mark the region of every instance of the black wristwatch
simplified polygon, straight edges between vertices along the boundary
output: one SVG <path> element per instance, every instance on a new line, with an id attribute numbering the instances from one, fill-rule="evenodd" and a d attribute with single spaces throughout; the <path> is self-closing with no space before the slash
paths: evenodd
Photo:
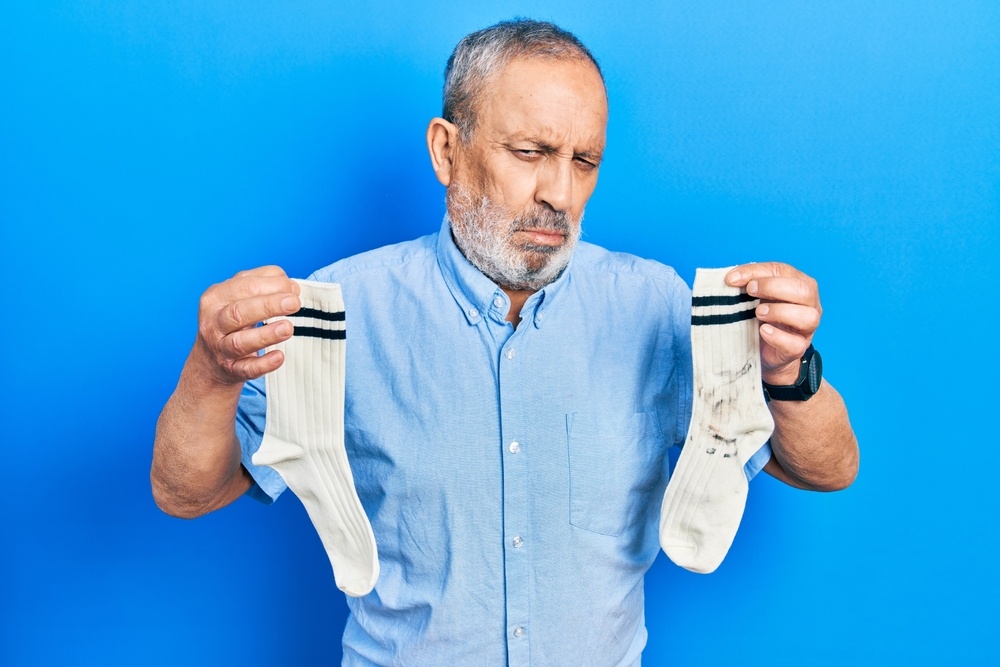
<path id="1" fill-rule="evenodd" d="M 822 376 L 822 361 L 820 355 L 811 344 L 804 354 L 800 362 L 800 369 L 798 378 L 795 384 L 791 385 L 778 386 L 762 382 L 766 400 L 795 401 L 805 401 L 812 397 L 819 389 Z"/>

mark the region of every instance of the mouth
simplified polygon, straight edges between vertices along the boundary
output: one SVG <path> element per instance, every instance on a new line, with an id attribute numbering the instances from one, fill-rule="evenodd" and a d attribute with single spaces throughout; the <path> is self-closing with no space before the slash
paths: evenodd
<path id="1" fill-rule="evenodd" d="M 566 234 L 557 230 L 533 228 L 527 229 L 519 229 L 514 234 L 529 245 L 551 248 L 555 248 L 563 245 L 566 239 Z"/>

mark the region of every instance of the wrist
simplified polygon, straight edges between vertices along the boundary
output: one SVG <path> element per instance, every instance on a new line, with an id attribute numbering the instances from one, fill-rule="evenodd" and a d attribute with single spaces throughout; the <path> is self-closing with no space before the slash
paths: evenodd
<path id="1" fill-rule="evenodd" d="M 243 381 L 234 379 L 226 375 L 214 361 L 211 353 L 199 339 L 193 347 L 181 373 L 180 382 L 184 384 L 187 392 L 196 397 L 203 398 L 237 395 L 242 391 Z"/>
<path id="2" fill-rule="evenodd" d="M 799 362 L 795 381 L 791 383 L 779 384 L 763 379 L 763 388 L 765 395 L 765 399 L 769 401 L 773 399 L 784 401 L 805 401 L 812 397 L 819 389 L 822 381 L 822 358 L 811 344 Z"/>
<path id="3" fill-rule="evenodd" d="M 762 369 L 762 381 L 768 384 L 781 386 L 794 384 L 798 379 L 801 363 L 799 359 L 774 369 Z"/>

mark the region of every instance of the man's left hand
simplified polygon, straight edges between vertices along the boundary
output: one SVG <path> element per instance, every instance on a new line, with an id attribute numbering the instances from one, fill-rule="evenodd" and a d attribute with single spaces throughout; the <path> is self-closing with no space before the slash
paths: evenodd
<path id="1" fill-rule="evenodd" d="M 814 279 L 789 265 L 775 262 L 763 262 L 737 266 L 727 274 L 726 280 L 732 287 L 746 287 L 747 293 L 760 299 L 756 312 L 760 325 L 762 377 L 764 381 L 774 385 L 793 385 L 798 379 L 800 360 L 807 349 L 820 322 L 822 312 L 817 283 Z"/>

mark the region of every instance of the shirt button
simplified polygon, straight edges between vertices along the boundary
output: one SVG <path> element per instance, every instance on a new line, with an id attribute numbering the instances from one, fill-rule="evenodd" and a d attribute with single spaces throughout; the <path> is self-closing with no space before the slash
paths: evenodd
<path id="1" fill-rule="evenodd" d="M 520 444 L 516 441 L 512 441 L 509 446 L 509 451 L 513 454 L 519 453 L 520 449 Z"/>
<path id="2" fill-rule="evenodd" d="M 515 536 L 512 541 L 512 543 L 515 548 L 519 548 L 521 547 L 523 543 L 523 539 L 519 536 Z"/>
<path id="3" fill-rule="evenodd" d="M 493 301 L 493 305 L 498 308 L 500 308 L 504 305 L 504 301 L 502 297 L 498 296 L 496 296 Z"/>
<path id="4" fill-rule="evenodd" d="M 467 311 L 468 316 L 471 318 L 477 318 L 479 314 L 478 315 L 478 311 L 474 308 L 469 308 Z"/>
<path id="5" fill-rule="evenodd" d="M 505 355 L 508 360 L 510 360 L 514 358 L 515 354 L 515 350 L 512 348 L 507 350 Z"/>
<path id="6" fill-rule="evenodd" d="M 536 321 L 540 322 L 543 321 L 544 317 L 544 313 L 539 312 L 536 316 Z"/>
<path id="7" fill-rule="evenodd" d="M 514 629 L 513 633 L 514 637 L 519 638 L 523 636 L 524 632 L 524 631 L 523 627 L 519 626 Z"/>

